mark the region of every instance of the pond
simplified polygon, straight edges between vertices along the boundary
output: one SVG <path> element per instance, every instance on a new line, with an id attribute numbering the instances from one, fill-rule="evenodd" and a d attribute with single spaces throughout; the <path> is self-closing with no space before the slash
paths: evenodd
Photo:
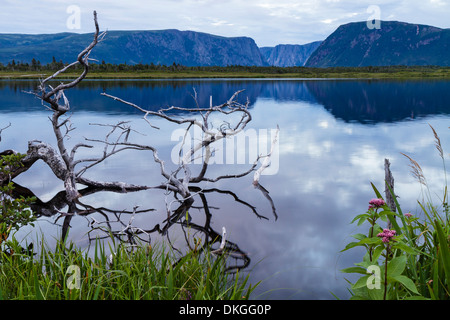
<path id="1" fill-rule="evenodd" d="M 194 91 L 200 107 L 225 103 L 236 91 L 243 90 L 237 98 L 244 103 L 248 99 L 252 120 L 246 128 L 248 142 L 228 149 L 228 139 L 216 149 L 215 162 L 208 166 L 210 177 L 246 171 L 253 162 L 250 158 L 267 149 L 262 147 L 261 140 L 272 141 L 274 129 L 279 128 L 278 142 L 268 174 L 261 176 L 260 184 L 269 192 L 270 198 L 252 185 L 253 175 L 201 185 L 205 192 L 197 195 L 187 217 L 180 217 L 168 226 L 166 207 L 176 210 L 176 202 L 169 202 L 164 190 L 155 189 L 125 193 L 100 192 L 84 194 L 80 201 L 97 209 L 94 213 L 86 212 L 67 218 L 63 207 L 55 208 L 57 193 L 63 190 L 63 185 L 43 162 L 38 162 L 29 170 L 15 179 L 16 183 L 32 191 L 50 210 L 42 211 L 35 228 L 25 226 L 15 236 L 30 241 L 37 235 L 43 234 L 50 247 L 62 234 L 63 226 L 69 225 L 68 238 L 82 247 L 88 247 L 93 238 L 106 236 L 105 230 L 122 231 L 131 220 L 134 225 L 147 232 L 139 234 L 143 240 L 152 242 L 166 241 L 181 251 L 186 247 L 186 238 L 202 237 L 205 230 L 220 235 L 225 226 L 228 240 L 238 252 L 234 264 L 250 274 L 250 282 L 262 281 L 254 295 L 253 299 L 334 299 L 333 294 L 343 299 L 349 298 L 345 277 L 339 270 L 351 266 L 361 258 L 361 251 L 340 253 L 358 228 L 350 223 L 354 216 L 367 211 L 368 201 L 375 197 L 370 182 L 384 191 L 384 159 L 389 158 L 395 181 L 395 190 L 404 211 L 419 213 L 417 201 L 422 195 L 421 186 L 410 173 L 409 162 L 401 153 L 408 154 L 420 164 L 433 192 L 440 196 L 445 184 L 442 161 L 435 148 L 431 124 L 440 136 L 444 151 L 450 150 L 450 81 L 417 81 L 285 79 L 212 79 L 188 80 L 88 80 L 66 93 L 71 105 L 73 130 L 69 131 L 67 143 L 71 147 L 87 138 L 99 139 L 104 137 L 109 128 L 93 124 L 113 124 L 125 120 L 134 130 L 129 137 L 134 142 L 155 146 L 168 166 L 173 166 L 173 152 L 180 143 L 180 136 L 175 134 L 180 127 L 161 119 L 151 119 L 152 124 L 160 129 L 151 128 L 142 118 L 143 114 L 129 106 L 101 95 L 103 91 L 153 111 L 168 106 L 195 107 Z M 0 150 L 13 149 L 25 154 L 29 140 L 41 140 L 56 146 L 49 119 L 50 113 L 35 97 L 27 93 L 37 82 L 29 80 L 17 81 L 0 81 L 0 128 L 12 125 L 2 132 Z M 85 173 L 86 177 L 106 181 L 124 181 L 136 184 L 158 185 L 164 180 L 150 152 L 129 150 L 117 154 Z M 79 156 L 102 153 L 102 146 L 98 145 L 92 150 L 80 151 Z M 178 222 L 189 218 L 191 228 Z M 246 156 L 243 162 L 237 160 L 241 152 Z M 137 205 L 139 213 L 130 214 Z"/>

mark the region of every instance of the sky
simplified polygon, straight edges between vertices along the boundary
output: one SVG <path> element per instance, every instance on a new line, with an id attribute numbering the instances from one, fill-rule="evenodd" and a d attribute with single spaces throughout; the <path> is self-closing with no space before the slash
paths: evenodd
<path id="1" fill-rule="evenodd" d="M 163 0 L 140 1 L 136 0 L 117 1 L 105 0 L 38 0 L 0 0 L 0 33 L 26 33 L 30 34 L 67 32 L 88 33 L 94 30 L 92 11 L 97 10 L 101 30 L 150 30 L 173 29 L 199 31 L 227 37 L 247 36 L 253 38 L 258 46 L 274 46 L 278 44 L 303 44 L 324 39 L 338 28 L 342 24 L 358 21 L 367 21 L 372 19 L 391 20 L 430 25 L 442 28 L 450 28 L 450 0 L 403 0 L 399 1 L 387 0 L 376 1 L 320 0 Z"/>

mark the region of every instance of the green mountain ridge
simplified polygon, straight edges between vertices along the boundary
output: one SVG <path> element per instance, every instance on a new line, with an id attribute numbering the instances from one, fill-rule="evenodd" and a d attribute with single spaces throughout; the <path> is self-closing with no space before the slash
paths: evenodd
<path id="1" fill-rule="evenodd" d="M 254 65 L 261 66 L 266 64 L 254 40 L 248 37 L 236 37 L 230 38 L 192 31 L 181 31 L 173 29 L 167 30 L 139 31 L 108 31 L 104 40 L 97 45 L 90 57 L 100 62 L 115 64 L 125 63 L 130 64 L 152 64 L 170 65 L 175 62 L 186 66 L 216 66 L 239 65 Z M 54 56 L 57 61 L 71 62 L 85 46 L 91 42 L 93 34 L 60 33 L 56 34 L 27 35 L 23 34 L 0 34 L 0 63 L 7 64 L 13 60 L 18 61 L 29 62 L 34 58 L 44 64 L 51 63 Z"/>
<path id="2" fill-rule="evenodd" d="M 413 24 L 395 21 L 380 21 L 380 28 L 369 28 L 366 22 L 355 22 L 342 25 L 322 42 L 320 46 L 311 55 L 304 66 L 311 67 L 352 67 L 375 66 L 388 66 L 392 65 L 419 66 L 431 65 L 440 66 L 450 66 L 450 29 L 443 29 L 427 25 Z"/>
<path id="3" fill-rule="evenodd" d="M 450 29 L 443 29 L 431 26 L 393 21 L 380 21 L 380 29 L 370 29 L 365 21 L 345 24 L 340 26 L 323 41 L 318 41 L 303 45 L 281 45 L 259 48 L 253 39 L 248 37 L 226 37 L 194 31 L 180 31 L 175 29 L 140 31 L 108 31 L 104 40 L 97 45 L 90 57 L 99 63 L 104 62 L 114 64 L 140 64 L 170 65 L 174 63 L 186 66 L 266 66 L 289 67 L 297 66 L 316 67 L 355 67 L 403 65 L 408 66 L 450 66 Z M 64 32 L 55 34 L 0 34 L 0 63 L 5 65 L 13 61 L 30 63 L 34 58 L 42 64 L 52 63 L 54 57 L 55 61 L 72 62 L 81 50 L 92 41 L 92 33 L 81 34 Z"/>

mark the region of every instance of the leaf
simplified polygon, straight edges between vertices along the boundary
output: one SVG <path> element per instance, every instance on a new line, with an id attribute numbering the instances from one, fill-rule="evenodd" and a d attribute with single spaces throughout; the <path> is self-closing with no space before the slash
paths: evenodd
<path id="1" fill-rule="evenodd" d="M 364 239 L 359 242 L 359 243 L 364 244 L 372 244 L 381 243 L 382 240 L 378 237 L 372 237 L 370 238 L 368 237 Z"/>
<path id="2" fill-rule="evenodd" d="M 406 297 L 405 300 L 433 300 L 428 298 L 418 295 L 420 296 L 416 296 Z"/>
<path id="3" fill-rule="evenodd" d="M 356 234 L 352 235 L 352 237 L 358 240 L 362 240 L 366 238 L 367 238 L 367 236 L 361 233 Z"/>
<path id="4" fill-rule="evenodd" d="M 43 300 L 45 299 L 42 293 L 39 283 L 38 278 L 36 273 L 34 273 L 34 281 L 36 297 L 37 300 Z"/>
<path id="5" fill-rule="evenodd" d="M 415 255 L 420 254 L 418 251 L 413 248 L 412 248 L 403 242 L 396 242 L 393 246 L 393 248 L 396 248 L 401 250 L 407 253 Z"/>
<path id="6" fill-rule="evenodd" d="M 167 278 L 167 282 L 168 292 L 167 292 L 169 299 L 173 299 L 174 291 L 175 293 L 174 286 L 174 281 L 173 270 L 174 269 L 170 268 Z"/>
<path id="7" fill-rule="evenodd" d="M 358 222 L 357 225 L 358 226 L 362 225 L 367 219 L 366 217 L 361 217 Z"/>
<path id="8" fill-rule="evenodd" d="M 356 265 L 367 269 L 369 267 L 374 264 L 373 262 L 367 259 L 363 260 L 362 262 L 356 263 L 354 264 Z"/>
<path id="9" fill-rule="evenodd" d="M 359 242 L 352 242 L 348 244 L 347 244 L 345 248 L 340 251 L 341 252 L 343 252 L 352 248 L 360 245 Z"/>
<path id="10" fill-rule="evenodd" d="M 384 249 L 384 246 L 382 245 L 376 247 L 372 254 L 372 262 L 376 262 L 380 256 Z"/>
<path id="11" fill-rule="evenodd" d="M 403 275 L 396 275 L 394 276 L 390 276 L 388 279 L 394 280 L 399 282 L 406 287 L 406 288 L 414 293 L 419 294 L 415 285 L 413 281 L 407 277 Z"/>
<path id="12" fill-rule="evenodd" d="M 374 191 L 378 198 L 382 199 L 382 195 L 381 194 L 377 189 L 373 183 L 371 182 L 372 187 Z"/>
<path id="13" fill-rule="evenodd" d="M 94 293 L 93 300 L 97 300 L 101 289 L 103 287 L 100 285 L 98 285 Z"/>
<path id="14" fill-rule="evenodd" d="M 350 222 L 353 223 L 357 220 L 363 219 L 363 221 L 368 217 L 370 216 L 367 214 L 360 214 L 358 215 Z M 360 224 L 358 221 L 358 225 Z"/>
<path id="15" fill-rule="evenodd" d="M 450 252 L 448 242 L 441 225 L 439 221 L 435 220 L 434 221 L 436 230 L 439 241 L 440 246 L 440 250 L 439 254 L 442 259 L 443 264 L 448 286 L 450 289 Z"/>
<path id="16" fill-rule="evenodd" d="M 369 295 L 372 300 L 383 300 L 384 298 L 384 285 L 382 284 L 380 284 L 380 288 L 379 289 L 373 288 L 375 289 L 368 289 L 368 291 Z"/>
<path id="17" fill-rule="evenodd" d="M 381 215 L 387 215 L 394 216 L 397 214 L 390 210 L 384 210 L 379 213 Z"/>
<path id="18" fill-rule="evenodd" d="M 402 274 L 406 266 L 406 256 L 402 255 L 402 256 L 394 258 L 390 261 L 388 262 L 387 273 L 388 277 L 393 277 Z"/>
<path id="19" fill-rule="evenodd" d="M 352 298 L 351 296 L 350 300 L 370 300 L 370 296 L 369 295 L 367 286 L 352 290 Z"/>
<path id="20" fill-rule="evenodd" d="M 356 289 L 364 287 L 367 287 L 367 282 L 370 276 L 371 275 L 367 275 L 367 276 L 362 277 L 357 280 L 355 284 L 352 285 L 351 289 L 355 290 Z"/>
<path id="21" fill-rule="evenodd" d="M 354 273 L 367 274 L 367 270 L 361 267 L 351 267 L 343 269 L 342 268 L 341 272 L 346 273 Z"/>
<path id="22" fill-rule="evenodd" d="M 363 246 L 367 244 L 373 244 L 381 242 L 381 239 L 377 237 L 375 237 L 369 238 L 367 237 L 358 242 L 352 242 L 346 245 L 346 246 L 343 250 L 339 251 L 342 252 L 358 246 Z"/>

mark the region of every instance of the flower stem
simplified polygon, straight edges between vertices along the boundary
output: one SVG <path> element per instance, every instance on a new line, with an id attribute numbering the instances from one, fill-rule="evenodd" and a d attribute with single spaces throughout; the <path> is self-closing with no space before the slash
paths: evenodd
<path id="1" fill-rule="evenodd" d="M 384 291 L 383 300 L 386 300 L 387 290 L 387 271 L 388 259 L 390 252 L 390 247 L 388 244 L 386 247 L 386 251 L 385 268 L 385 272 L 384 287 Z"/>

